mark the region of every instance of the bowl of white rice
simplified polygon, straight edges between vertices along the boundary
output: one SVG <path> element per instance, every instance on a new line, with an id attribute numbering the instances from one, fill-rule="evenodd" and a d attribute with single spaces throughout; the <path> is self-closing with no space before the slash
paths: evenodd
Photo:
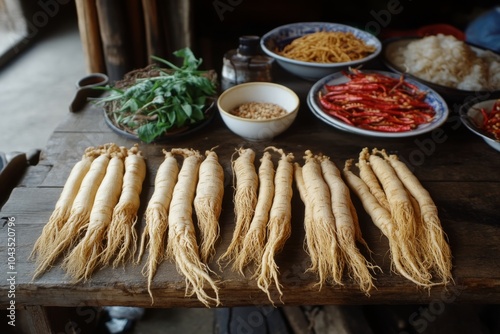
<path id="1" fill-rule="evenodd" d="M 500 55 L 492 51 L 469 44 L 450 35 L 437 34 L 423 37 L 408 37 L 389 40 L 384 43 L 384 49 L 382 57 L 386 65 L 394 72 L 406 74 L 436 90 L 447 100 L 461 102 L 473 96 L 477 98 L 500 98 Z"/>

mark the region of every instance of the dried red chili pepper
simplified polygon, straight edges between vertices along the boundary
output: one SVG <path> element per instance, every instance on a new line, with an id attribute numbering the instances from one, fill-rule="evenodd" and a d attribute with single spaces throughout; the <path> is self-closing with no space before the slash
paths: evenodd
<path id="1" fill-rule="evenodd" d="M 489 112 L 485 109 L 481 107 L 480 111 L 483 117 L 483 123 L 482 128 L 487 132 L 493 135 L 494 138 L 498 141 L 500 141 L 500 98 L 494 104 L 492 108 Z"/>
<path id="2" fill-rule="evenodd" d="M 388 132 L 404 132 L 409 131 L 413 128 L 407 125 L 377 125 L 363 124 L 359 127 L 366 129 L 375 131 Z"/>
<path id="3" fill-rule="evenodd" d="M 339 85 L 325 85 L 325 93 L 319 91 L 319 100 L 324 112 L 343 121 L 348 124 L 376 131 L 398 132 L 411 130 L 422 124 L 430 122 L 435 116 L 435 111 L 425 100 L 426 93 L 420 90 L 414 85 L 405 81 L 403 76 L 397 79 L 378 73 L 364 73 L 359 70 L 343 71 L 343 74 L 351 80 Z"/>

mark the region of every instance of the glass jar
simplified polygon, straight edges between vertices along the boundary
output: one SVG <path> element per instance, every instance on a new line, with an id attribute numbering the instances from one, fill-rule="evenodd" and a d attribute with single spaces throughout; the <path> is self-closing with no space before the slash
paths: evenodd
<path id="1" fill-rule="evenodd" d="M 260 38 L 257 36 L 241 36 L 239 39 L 239 47 L 236 49 L 232 49 L 225 53 L 223 60 L 222 76 L 221 81 L 222 90 L 224 90 L 235 85 L 246 82 L 259 81 L 270 82 L 272 81 L 271 72 L 272 63 L 274 59 L 261 54 L 259 42 Z"/>

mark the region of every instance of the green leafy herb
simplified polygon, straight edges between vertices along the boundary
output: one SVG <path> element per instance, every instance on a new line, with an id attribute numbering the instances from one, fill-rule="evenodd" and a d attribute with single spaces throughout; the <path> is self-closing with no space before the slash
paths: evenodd
<path id="1" fill-rule="evenodd" d="M 203 60 L 196 58 L 188 47 L 174 52 L 174 55 L 184 59 L 181 67 L 176 66 L 164 59 L 152 56 L 154 60 L 168 66 L 169 70 L 158 69 L 157 73 L 154 77 L 140 78 L 136 79 L 134 84 L 123 89 L 119 89 L 109 86 L 105 88 L 110 94 L 97 100 L 97 103 L 105 106 L 116 125 L 136 133 L 140 140 L 149 143 L 166 133 L 197 123 L 205 119 L 204 111 L 210 98 L 216 95 L 216 83 L 206 75 L 207 71 L 197 70 Z"/>

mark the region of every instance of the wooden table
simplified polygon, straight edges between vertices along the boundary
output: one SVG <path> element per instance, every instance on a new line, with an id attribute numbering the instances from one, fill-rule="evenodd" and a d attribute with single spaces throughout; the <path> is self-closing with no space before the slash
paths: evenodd
<path id="1" fill-rule="evenodd" d="M 273 145 L 295 154 L 296 160 L 302 163 L 303 152 L 307 149 L 328 155 L 341 167 L 348 158 L 356 158 L 362 147 L 381 148 L 396 153 L 409 164 L 437 204 L 443 228 L 449 238 L 453 257 L 453 275 L 456 283 L 447 287 L 434 287 L 429 291 L 420 289 L 407 280 L 391 272 L 387 241 L 371 222 L 358 201 L 354 199 L 364 237 L 373 252 L 373 261 L 384 270 L 376 275 L 376 288 L 369 297 L 364 295 L 356 284 L 346 280 L 345 286 L 325 286 L 320 290 L 315 286 L 316 276 L 303 273 L 308 266 L 308 257 L 304 250 L 303 205 L 296 191 L 293 200 L 293 231 L 284 249 L 277 257 L 283 285 L 283 303 L 287 305 L 352 304 L 410 304 L 438 302 L 451 303 L 500 303 L 500 297 L 500 172 L 500 155 L 461 125 L 453 105 L 449 120 L 442 128 L 418 137 L 395 139 L 371 138 L 339 131 L 321 122 L 312 115 L 305 102 L 305 96 L 312 83 L 301 81 L 284 74 L 281 81 L 299 94 L 302 103 L 297 120 L 290 129 L 271 142 L 247 142 L 231 133 L 218 117 L 200 131 L 180 140 L 140 146 L 147 160 L 148 172 L 143 190 L 141 214 L 153 190 L 153 182 L 157 168 L 163 159 L 162 149 L 176 147 L 194 148 L 202 152 L 215 146 L 226 173 L 226 191 L 220 223 L 221 235 L 216 257 L 227 248 L 234 227 L 232 199 L 230 156 L 237 147 L 251 147 L 259 154 L 267 145 Z M 154 279 L 153 290 L 155 301 L 152 305 L 141 270 L 144 264 L 115 269 L 106 268 L 95 273 L 91 281 L 72 285 L 58 265 L 37 280 L 32 280 L 34 264 L 26 259 L 52 211 L 71 168 L 80 158 L 85 148 L 111 142 L 130 147 L 136 142 L 118 135 L 107 126 L 99 109 L 89 105 L 81 112 L 67 115 L 52 135 L 38 165 L 31 167 L 2 210 L 1 215 L 15 218 L 15 306 L 29 310 L 36 321 L 46 322 L 46 307 L 65 307 L 119 305 L 151 307 L 203 307 L 195 297 L 185 297 L 185 281 L 177 272 L 173 263 L 163 261 Z M 222 306 L 255 305 L 269 304 L 267 296 L 257 288 L 256 283 L 228 270 L 220 272 L 214 262 L 210 267 L 220 274 L 220 295 Z M 12 288 L 7 280 L 11 275 L 5 265 L 7 258 L 7 225 L 3 225 L 0 237 L 0 254 L 4 264 L 0 279 L 0 305 L 9 306 L 8 291 Z"/>

